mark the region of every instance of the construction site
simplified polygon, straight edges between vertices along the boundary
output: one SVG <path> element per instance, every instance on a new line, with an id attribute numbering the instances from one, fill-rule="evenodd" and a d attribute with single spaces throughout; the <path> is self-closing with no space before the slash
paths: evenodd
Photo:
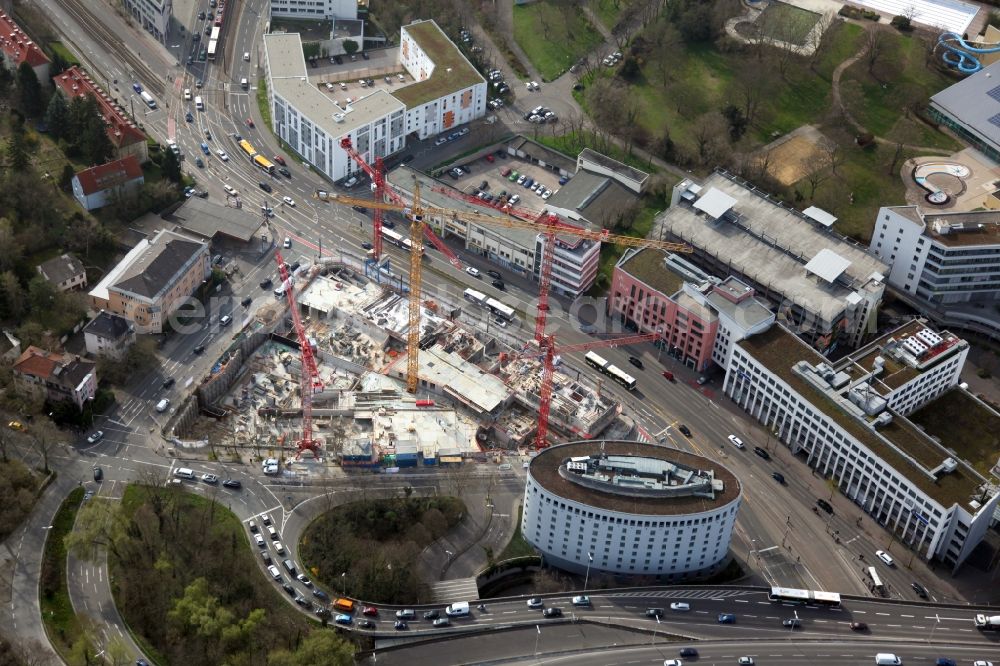
<path id="1" fill-rule="evenodd" d="M 408 299 L 390 287 L 371 281 L 348 265 L 329 264 L 309 267 L 290 279 L 298 295 L 295 305 L 317 369 L 314 384 L 323 388 L 311 391 L 311 424 L 319 455 L 299 454 L 298 443 L 303 439 L 302 358 L 289 299 L 279 299 L 260 310 L 240 338 L 260 340 L 252 350 L 236 345 L 220 359 L 195 393 L 203 409 L 194 420 L 174 419 L 174 438 L 198 440 L 261 460 L 283 458 L 285 473 L 316 474 L 329 465 L 358 470 L 459 464 L 468 459 L 485 459 L 497 451 L 530 448 L 537 430 L 543 365 L 536 348 L 532 355 L 507 361 L 513 351 L 481 331 L 471 329 L 459 322 L 460 309 L 428 301 L 421 305 L 420 330 L 419 387 L 414 395 L 406 391 L 406 341 L 408 333 Z M 595 436 L 616 420 L 620 405 L 574 371 L 562 369 L 553 375 L 551 422 L 558 433 L 575 438 Z"/>
<path id="2" fill-rule="evenodd" d="M 614 423 L 622 410 L 620 404 L 561 360 L 569 352 L 651 341 L 660 334 L 642 334 L 562 346 L 545 330 L 556 238 L 564 236 L 690 253 L 689 245 L 618 235 L 573 224 L 553 214 L 511 208 L 509 202 L 499 202 L 483 212 L 422 206 L 418 186 L 410 203 L 386 183 L 381 157 L 370 166 L 345 137 L 340 144 L 372 181 L 373 200 L 316 190 L 313 198 L 329 204 L 373 208 L 373 244 L 362 265 L 326 256 L 315 265 L 297 263 L 293 274 L 278 251 L 275 255 L 282 281 L 273 304 L 258 311 L 184 406 L 179 409 L 164 433 L 180 445 L 181 438 L 202 437 L 204 442 L 230 441 L 235 456 L 250 449 L 267 474 L 310 473 L 338 465 L 344 468 L 397 470 L 403 467 L 461 464 L 467 458 L 483 459 L 502 450 L 547 447 L 556 437 L 594 438 Z M 538 235 L 539 287 L 533 337 L 516 350 L 459 320 L 463 308 L 483 308 L 505 324 L 517 315 L 513 309 L 495 300 L 466 296 L 457 304 L 422 299 L 423 240 L 431 242 L 457 270 L 464 268 L 460 260 L 423 221 L 425 217 L 454 218 L 531 231 Z M 383 242 L 382 219 L 386 211 L 402 212 L 410 222 L 410 238 L 390 235 L 410 256 L 408 282 L 387 283 L 379 279 Z M 633 389 L 635 380 L 619 372 L 616 381 L 627 380 Z"/>

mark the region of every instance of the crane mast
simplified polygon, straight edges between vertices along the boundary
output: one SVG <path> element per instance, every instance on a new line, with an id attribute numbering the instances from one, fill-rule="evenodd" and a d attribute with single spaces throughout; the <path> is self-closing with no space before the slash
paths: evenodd
<path id="1" fill-rule="evenodd" d="M 310 450 L 315 457 L 319 458 L 320 443 L 313 438 L 312 417 L 312 396 L 315 391 L 322 391 L 324 386 L 319 376 L 312 348 L 303 327 L 294 292 L 294 285 L 280 251 L 277 251 L 276 258 L 284 292 L 288 300 L 294 327 L 300 347 L 301 360 L 300 393 L 303 414 L 302 431 L 302 438 L 297 445 L 297 458 L 306 450 Z"/>

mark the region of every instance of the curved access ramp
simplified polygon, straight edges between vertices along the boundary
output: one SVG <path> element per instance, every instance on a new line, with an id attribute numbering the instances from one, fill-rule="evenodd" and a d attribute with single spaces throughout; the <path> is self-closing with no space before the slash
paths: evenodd
<path id="1" fill-rule="evenodd" d="M 975 54 L 983 54 L 1000 52 L 1000 43 L 989 45 L 976 42 L 968 42 L 959 34 L 952 32 L 945 32 L 938 38 L 938 45 L 942 50 L 942 60 L 948 65 L 957 69 L 964 74 L 972 74 L 982 69 L 982 64 Z"/>

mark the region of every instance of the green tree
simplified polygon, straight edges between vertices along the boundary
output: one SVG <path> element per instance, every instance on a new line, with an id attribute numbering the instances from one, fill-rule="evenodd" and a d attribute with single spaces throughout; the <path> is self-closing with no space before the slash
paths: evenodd
<path id="1" fill-rule="evenodd" d="M 314 630 L 303 639 L 297 650 L 293 653 L 286 650 L 274 650 L 268 656 L 268 665 L 273 666 L 351 666 L 354 662 L 353 650 L 349 643 L 343 640 L 335 633 L 328 631 L 320 631 Z"/>
<path id="2" fill-rule="evenodd" d="M 10 136 L 7 143 L 7 150 L 8 166 L 15 172 L 22 172 L 28 169 L 30 162 L 30 156 L 27 144 L 27 138 L 23 126 L 14 124 L 11 129 Z"/>
<path id="3" fill-rule="evenodd" d="M 4 53 L 0 52 L 0 96 L 5 96 L 9 90 L 10 86 L 13 82 L 13 76 L 6 66 Z"/>
<path id="4" fill-rule="evenodd" d="M 55 308 L 58 292 L 53 284 L 40 275 L 36 275 L 28 282 L 28 298 L 29 308 L 36 312 L 50 312 Z"/>
<path id="5" fill-rule="evenodd" d="M 50 61 L 50 76 L 54 77 L 61 73 L 70 67 L 70 63 L 63 57 L 61 52 L 57 50 L 52 55 Z"/>
<path id="6" fill-rule="evenodd" d="M 38 117 L 42 112 L 44 101 L 44 96 L 40 83 L 34 70 L 29 63 L 23 62 L 17 70 L 17 84 L 20 95 L 21 107 L 28 117 Z"/>
<path id="7" fill-rule="evenodd" d="M 17 238 L 11 220 L 7 218 L 0 218 L 0 248 L 4 248 L 0 255 L 0 271 L 8 271 L 13 269 L 21 259 L 23 252 L 23 247 L 21 243 Z"/>
<path id="8" fill-rule="evenodd" d="M 198 577 L 185 588 L 183 596 L 175 600 L 172 608 L 167 614 L 168 622 L 183 636 L 197 636 L 207 639 L 216 639 L 236 621 L 233 613 L 219 603 L 219 599 L 211 594 L 206 579 Z"/>
<path id="9" fill-rule="evenodd" d="M 181 183 L 181 170 L 179 160 L 172 150 L 168 150 L 163 152 L 161 167 L 162 172 L 165 177 L 172 182 L 177 183 Z"/>
<path id="10" fill-rule="evenodd" d="M 351 55 L 355 53 L 360 49 L 359 45 L 356 41 L 347 39 L 343 41 L 342 45 L 344 50 L 346 54 Z"/>
<path id="11" fill-rule="evenodd" d="M 107 548 L 116 558 L 120 559 L 117 546 L 125 536 L 125 522 L 118 502 L 90 502 L 84 504 L 79 510 L 73 530 L 63 538 L 66 549 L 80 559 L 90 562 L 96 562 L 102 548 Z"/>
<path id="12" fill-rule="evenodd" d="M 51 136 L 58 140 L 68 136 L 69 124 L 69 107 L 63 95 L 61 94 L 54 94 L 50 99 L 45 115 L 45 123 Z"/>
<path id="13" fill-rule="evenodd" d="M 16 276 L 12 271 L 9 270 L 0 275 L 0 305 L 2 305 L 3 319 L 18 319 L 24 314 L 26 298 L 24 290 Z"/>
<path id="14" fill-rule="evenodd" d="M 95 104 L 95 114 L 89 117 L 82 133 L 79 138 L 79 145 L 82 156 L 92 165 L 98 165 L 107 162 L 114 153 L 114 147 L 108 135 L 106 126 L 102 116 L 96 113 L 96 101 Z"/>

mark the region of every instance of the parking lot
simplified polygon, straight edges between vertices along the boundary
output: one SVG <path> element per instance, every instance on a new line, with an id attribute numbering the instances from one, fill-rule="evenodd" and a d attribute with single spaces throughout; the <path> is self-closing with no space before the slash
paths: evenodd
<path id="1" fill-rule="evenodd" d="M 520 200 L 515 203 L 515 207 L 524 208 L 531 210 L 541 210 L 544 204 L 542 197 L 536 194 L 523 185 L 518 184 L 501 175 L 501 171 L 508 168 L 526 176 L 536 182 L 540 182 L 554 193 L 559 189 L 559 174 L 509 155 L 503 158 L 494 156 L 494 162 L 490 162 L 484 157 L 471 162 L 461 162 L 462 167 L 471 169 L 471 173 L 466 173 L 456 179 L 449 173 L 442 176 L 446 181 L 451 180 L 454 187 L 468 194 L 475 194 L 477 190 L 484 189 L 495 196 L 499 196 L 504 190 L 509 194 L 519 194 Z M 488 188 L 481 188 L 483 181 L 487 182 Z"/>

